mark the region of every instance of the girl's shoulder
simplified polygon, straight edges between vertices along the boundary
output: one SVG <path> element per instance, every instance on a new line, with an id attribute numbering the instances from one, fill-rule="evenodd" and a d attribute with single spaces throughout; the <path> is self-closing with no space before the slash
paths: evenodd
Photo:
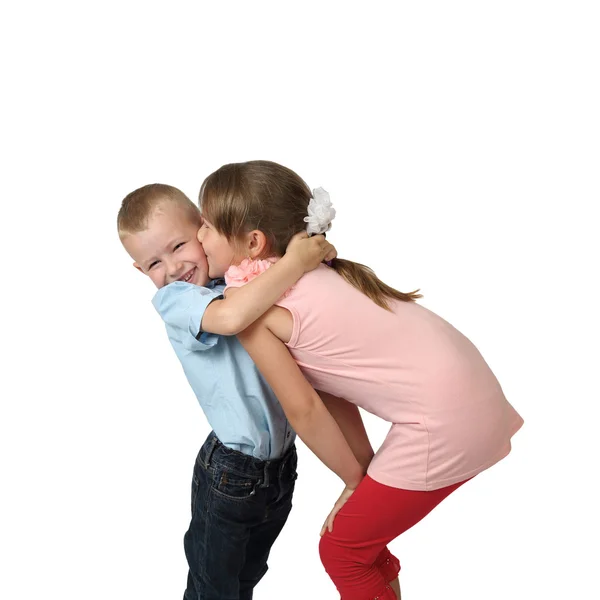
<path id="1" fill-rule="evenodd" d="M 321 263 L 317 268 L 304 274 L 292 289 L 292 291 L 296 289 L 300 290 L 307 289 L 312 289 L 320 287 L 335 287 L 348 285 L 342 277 L 331 267 Z"/>
<path id="2" fill-rule="evenodd" d="M 291 304 L 298 302 L 305 301 L 313 303 L 319 298 L 323 301 L 328 300 L 354 303 L 352 299 L 359 303 L 368 299 L 363 293 L 349 283 L 331 267 L 321 264 L 314 270 L 304 274 L 300 280 L 290 289 L 286 295 L 285 300 L 289 300 Z"/>

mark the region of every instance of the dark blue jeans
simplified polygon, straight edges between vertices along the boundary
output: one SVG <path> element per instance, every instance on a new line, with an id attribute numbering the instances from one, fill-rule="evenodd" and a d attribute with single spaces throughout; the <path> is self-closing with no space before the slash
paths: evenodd
<path id="1" fill-rule="evenodd" d="M 213 432 L 208 436 L 196 459 L 192 487 L 192 520 L 183 541 L 189 566 L 188 581 L 183 600 L 251 600 L 254 588 L 267 571 L 267 561 L 271 547 L 285 524 L 291 508 L 296 475 L 297 457 L 295 447 L 290 448 L 281 459 L 262 461 L 228 448 L 221 444 Z"/>

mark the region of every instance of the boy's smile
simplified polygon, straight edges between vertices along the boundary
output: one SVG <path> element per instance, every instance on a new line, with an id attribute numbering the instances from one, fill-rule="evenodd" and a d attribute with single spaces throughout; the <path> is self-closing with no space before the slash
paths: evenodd
<path id="1" fill-rule="evenodd" d="M 123 241 L 126 250 L 134 260 L 134 267 L 149 276 L 158 289 L 175 281 L 183 281 L 204 287 L 209 280 L 207 258 L 197 237 L 199 222 L 194 222 L 182 208 L 175 203 L 165 202 L 158 207 L 150 218 L 146 230 L 128 235 Z"/>
<path id="2" fill-rule="evenodd" d="M 182 276 L 179 280 L 187 282 L 191 282 L 190 281 L 197 270 L 196 266 L 189 271 Z"/>

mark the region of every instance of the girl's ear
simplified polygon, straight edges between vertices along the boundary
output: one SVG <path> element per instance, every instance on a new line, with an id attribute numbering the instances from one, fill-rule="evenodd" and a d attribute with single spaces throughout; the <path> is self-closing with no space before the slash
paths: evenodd
<path id="1" fill-rule="evenodd" d="M 265 234 L 259 230 L 253 230 L 246 235 L 246 249 L 248 257 L 252 259 L 256 259 L 264 256 L 264 255 L 268 249 L 268 243 Z"/>

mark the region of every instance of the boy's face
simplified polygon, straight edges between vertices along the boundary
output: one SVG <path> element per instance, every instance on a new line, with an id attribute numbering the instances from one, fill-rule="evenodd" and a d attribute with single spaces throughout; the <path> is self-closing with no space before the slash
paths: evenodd
<path id="1" fill-rule="evenodd" d="M 168 202 L 159 206 L 149 220 L 148 227 L 145 231 L 127 235 L 122 242 L 129 255 L 134 259 L 134 266 L 143 273 L 148 275 L 157 288 L 161 288 L 170 283 L 179 280 L 202 286 L 209 282 L 207 258 L 201 245 L 197 238 L 198 224 L 190 220 L 185 210 L 176 204 Z"/>

